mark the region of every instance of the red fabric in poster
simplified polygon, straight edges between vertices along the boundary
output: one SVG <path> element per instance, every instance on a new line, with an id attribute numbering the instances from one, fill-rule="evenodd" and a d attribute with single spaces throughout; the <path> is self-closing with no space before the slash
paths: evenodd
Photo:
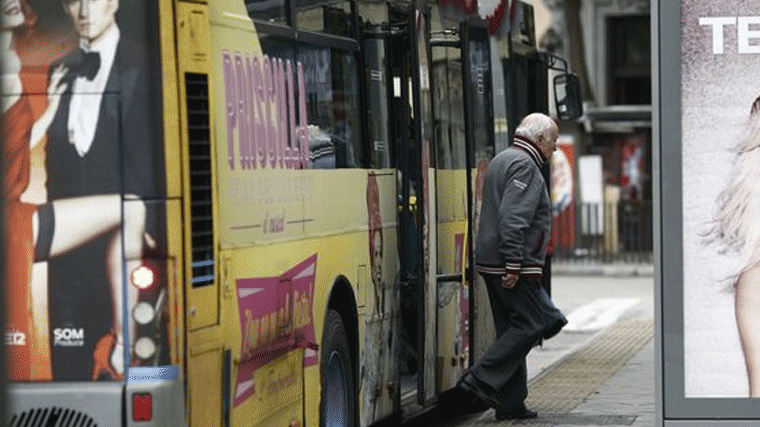
<path id="1" fill-rule="evenodd" d="M 6 308 L 5 315 L 7 323 L 5 339 L 9 365 L 8 378 L 12 381 L 50 380 L 52 376 L 48 335 L 43 332 L 48 329 L 47 318 L 39 318 L 33 309 L 32 270 L 34 251 L 32 220 L 37 205 L 21 202 L 21 195 L 28 191 L 31 182 L 37 182 L 35 189 L 28 197 L 43 202 L 45 197 L 44 192 L 40 193 L 45 177 L 41 155 L 44 140 L 34 150 L 30 150 L 30 138 L 35 119 L 40 116 L 47 106 L 46 96 L 23 96 L 3 114 L 3 152 L 6 167 L 3 188 L 3 193 L 6 206 L 5 218 L 6 230 L 5 240 Z M 16 34 L 14 44 L 22 64 L 21 79 L 24 93 L 43 94 L 47 89 L 47 68 L 50 60 L 58 57 L 73 45 L 74 39 L 51 35 L 45 36 L 30 30 L 22 34 Z"/>
<path id="2" fill-rule="evenodd" d="M 35 320 L 32 313 L 31 282 L 31 270 L 33 259 L 33 241 L 32 218 L 36 206 L 19 201 L 20 197 L 28 185 L 30 172 L 30 158 L 29 141 L 33 121 L 31 108 L 26 98 L 20 98 L 3 116 L 4 125 L 3 148 L 7 166 L 3 191 L 6 202 L 6 223 L 5 246 L 7 318 L 6 340 L 9 365 L 9 380 L 14 381 L 31 380 L 31 365 L 45 362 L 37 356 L 38 341 L 33 333 Z"/>

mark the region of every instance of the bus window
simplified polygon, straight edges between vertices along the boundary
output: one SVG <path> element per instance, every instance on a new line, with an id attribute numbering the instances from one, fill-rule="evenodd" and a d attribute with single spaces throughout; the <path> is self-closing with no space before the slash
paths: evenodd
<path id="1" fill-rule="evenodd" d="M 303 30 L 327 33 L 347 37 L 352 37 L 352 28 L 351 8 L 349 1 L 335 0 L 316 1 L 312 0 L 296 0 L 296 14 L 297 26 L 299 30 Z"/>
<path id="2" fill-rule="evenodd" d="M 317 169 L 354 168 L 361 166 L 362 152 L 360 133 L 360 120 L 358 76 L 358 65 L 355 57 L 352 53 L 333 48 L 304 45 L 298 45 L 297 50 L 296 61 L 301 63 L 304 69 L 306 109 L 309 126 L 310 159 L 308 167 Z"/>
<path id="3" fill-rule="evenodd" d="M 286 152 L 295 153 L 300 152 L 300 126 L 304 123 L 308 123 L 308 115 L 306 121 L 301 118 L 302 109 L 299 105 L 300 97 L 300 88 L 305 85 L 300 81 L 298 64 L 295 60 L 293 42 L 269 35 L 265 33 L 260 33 L 260 43 L 263 55 L 267 57 L 269 62 L 277 61 L 278 66 L 282 61 L 282 69 L 277 73 L 283 75 L 283 84 L 286 94 L 282 107 L 285 114 L 279 116 L 280 120 L 287 118 L 281 128 L 287 129 L 284 145 Z M 269 114 L 264 106 L 260 106 L 256 113 L 257 117 Z M 263 64 L 264 58 L 257 58 L 258 63 Z M 292 154 L 290 159 L 301 157 L 296 154 Z M 300 73 L 305 73 L 303 67 Z"/>
<path id="4" fill-rule="evenodd" d="M 446 48 L 446 57 L 434 63 L 432 71 L 435 109 L 435 129 L 437 145 L 437 160 L 439 169 L 464 169 L 466 164 L 465 143 L 465 135 L 461 64 L 459 60 L 458 49 Z"/>
<path id="5" fill-rule="evenodd" d="M 371 168 L 391 168 L 394 164 L 392 149 L 393 145 L 390 140 L 389 129 L 388 75 L 386 63 L 387 59 L 385 38 L 368 38 L 363 42 L 364 52 L 364 70 L 367 89 L 367 103 L 365 113 L 369 143 L 368 149 L 370 154 L 369 159 Z M 394 110 L 398 115 L 398 110 Z"/>
<path id="6" fill-rule="evenodd" d="M 482 160 L 489 161 L 494 155 L 494 145 L 491 132 L 493 128 L 491 115 L 481 113 L 492 111 L 490 54 L 489 41 L 485 36 L 481 39 L 473 37 L 477 31 L 473 30 L 472 39 L 468 41 L 468 57 L 463 59 L 468 62 L 470 81 L 466 82 L 471 94 L 468 107 L 473 111 L 470 116 L 472 121 L 471 125 L 475 157 L 475 165 Z"/>
<path id="7" fill-rule="evenodd" d="M 388 6 L 383 2 L 357 2 L 356 7 L 361 25 L 376 25 L 389 22 Z"/>
<path id="8" fill-rule="evenodd" d="M 269 22 L 269 23 L 286 24 L 285 0 L 245 0 L 247 10 L 251 19 Z"/>

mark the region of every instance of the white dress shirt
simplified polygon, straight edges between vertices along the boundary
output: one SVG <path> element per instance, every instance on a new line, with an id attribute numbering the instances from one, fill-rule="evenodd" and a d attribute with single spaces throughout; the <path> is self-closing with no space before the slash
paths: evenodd
<path id="1" fill-rule="evenodd" d="M 80 40 L 80 47 L 86 52 L 98 52 L 100 56 L 100 66 L 92 82 L 83 76 L 76 77 L 73 82 L 68 121 L 68 130 L 69 142 L 74 145 L 80 157 L 84 157 L 90 149 L 93 142 L 98 122 L 102 98 L 115 57 L 117 47 L 120 37 L 120 31 L 117 26 L 113 25 L 104 36 L 104 38 L 95 43 L 90 44 L 85 40 Z"/>

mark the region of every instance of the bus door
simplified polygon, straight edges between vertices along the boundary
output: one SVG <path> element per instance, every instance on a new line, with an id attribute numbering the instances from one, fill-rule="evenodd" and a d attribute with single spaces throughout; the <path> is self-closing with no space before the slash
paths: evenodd
<path id="1" fill-rule="evenodd" d="M 391 65 L 391 40 L 393 36 L 387 23 L 368 26 L 362 32 L 361 53 L 363 67 L 365 136 L 368 149 L 366 154 L 369 166 L 378 176 L 389 175 L 394 184 L 398 184 L 395 178 L 396 173 L 394 169 L 398 156 L 398 132 L 395 132 L 392 122 L 403 122 L 399 119 L 392 119 L 391 116 L 397 115 L 404 118 L 404 114 L 393 108 Z M 394 296 L 387 300 L 383 297 L 377 311 L 368 311 L 366 317 L 365 334 L 369 334 L 370 323 L 382 322 L 384 331 L 391 327 L 394 346 L 384 352 L 385 356 L 380 357 L 375 361 L 362 360 L 362 363 L 377 363 L 375 372 L 379 375 L 375 380 L 379 390 L 370 408 L 362 408 L 361 420 L 378 419 L 397 411 L 399 402 L 395 399 L 400 395 L 390 385 L 400 384 L 400 376 L 398 352 L 403 350 L 407 355 L 412 354 L 408 343 L 399 332 L 397 318 L 400 312 L 397 286 L 400 282 L 390 275 L 386 285 L 393 285 Z M 385 234 L 384 241 L 394 241 L 405 237 L 399 227 L 395 232 Z M 391 212 L 396 209 L 393 203 L 389 206 L 382 205 L 382 209 Z M 396 185 L 392 191 L 397 191 Z M 402 257 L 399 262 L 405 262 Z M 384 289 L 383 294 L 388 295 Z"/>
<path id="2" fill-rule="evenodd" d="M 429 26 L 427 13 L 413 8 L 407 15 L 410 36 L 412 61 L 410 69 L 410 76 L 413 108 L 412 115 L 414 140 L 412 146 L 418 155 L 414 158 L 418 163 L 407 165 L 410 171 L 416 170 L 419 175 L 414 183 L 416 187 L 416 199 L 411 196 L 406 200 L 410 205 L 416 201 L 417 230 L 421 246 L 419 262 L 418 292 L 423 300 L 419 303 L 418 319 L 418 359 L 420 363 L 418 378 L 418 403 L 425 405 L 432 401 L 436 394 L 437 360 L 437 308 L 438 296 L 436 279 L 438 259 L 437 252 L 437 234 L 435 226 L 436 216 L 435 156 L 431 153 L 434 147 L 433 128 L 432 96 L 430 80 L 430 64 Z"/>
<path id="3" fill-rule="evenodd" d="M 438 329 L 456 333 L 440 334 L 438 343 L 439 375 L 439 390 L 443 391 L 455 386 L 457 381 L 473 360 L 472 354 L 474 325 L 483 326 L 473 318 L 477 314 L 473 309 L 475 298 L 473 258 L 474 230 L 477 224 L 475 208 L 477 202 L 474 187 L 478 161 L 487 163 L 493 155 L 494 138 L 489 39 L 482 21 L 469 21 L 456 28 L 432 32 L 430 43 L 432 50 L 432 79 L 436 168 L 438 266 L 437 271 L 438 301 Z M 479 302 L 488 306 L 488 300 Z"/>
<path id="4" fill-rule="evenodd" d="M 397 198 L 399 277 L 401 318 L 399 336 L 401 398 L 405 404 L 408 397 L 427 404 L 435 397 L 436 329 L 436 296 L 435 275 L 436 255 L 435 232 L 430 225 L 435 216 L 435 193 L 433 164 L 430 152 L 432 145 L 432 118 L 429 71 L 429 50 L 427 46 L 427 24 L 425 15 L 412 8 L 405 8 L 389 5 L 389 21 L 385 38 L 372 37 L 364 42 L 365 61 L 371 61 L 368 46 L 378 53 L 381 46 L 387 62 L 387 85 L 379 84 L 383 70 L 380 65 L 364 64 L 375 70 L 368 70 L 368 95 L 371 103 L 384 97 L 379 88 L 387 91 L 388 107 L 389 138 L 395 160 L 397 179 Z M 371 130 L 371 138 L 376 138 L 375 132 Z"/>

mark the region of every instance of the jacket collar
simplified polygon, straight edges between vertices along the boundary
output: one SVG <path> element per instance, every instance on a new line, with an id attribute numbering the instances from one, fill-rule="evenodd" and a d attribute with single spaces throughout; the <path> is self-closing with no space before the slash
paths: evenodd
<path id="1" fill-rule="evenodd" d="M 519 135 L 514 136 L 513 146 L 522 150 L 528 153 L 531 158 L 532 158 L 539 168 L 542 167 L 547 160 L 542 152 L 534 142 L 529 140 L 529 139 Z"/>

